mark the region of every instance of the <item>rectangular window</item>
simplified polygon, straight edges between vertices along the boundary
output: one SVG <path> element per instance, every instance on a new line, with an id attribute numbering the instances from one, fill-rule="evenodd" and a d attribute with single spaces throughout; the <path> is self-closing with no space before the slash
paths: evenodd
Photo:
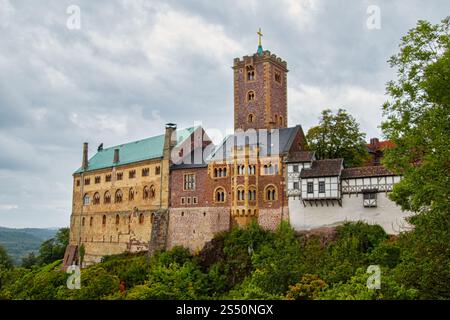
<path id="1" fill-rule="evenodd" d="M 191 197 L 187 197 L 186 200 L 187 200 L 187 204 L 190 205 L 191 203 Z"/>
<path id="2" fill-rule="evenodd" d="M 299 168 L 298 165 L 293 165 L 293 171 L 294 173 L 298 173 L 299 172 Z"/>
<path id="3" fill-rule="evenodd" d="M 293 185 L 293 189 L 298 190 L 299 188 L 299 182 L 294 182 Z"/>
<path id="4" fill-rule="evenodd" d="M 80 179 L 77 179 L 76 181 L 76 185 L 77 187 L 80 186 Z"/>
<path id="5" fill-rule="evenodd" d="M 181 197 L 181 204 L 183 204 L 184 206 L 185 202 L 185 197 Z"/>
<path id="6" fill-rule="evenodd" d="M 90 185 L 90 178 L 85 178 L 84 183 L 86 185 Z"/>
<path id="7" fill-rule="evenodd" d="M 366 207 L 377 207 L 377 196 L 376 192 L 372 192 L 368 193 L 364 193 L 363 196 L 363 206 Z"/>
<path id="8" fill-rule="evenodd" d="M 95 179 L 95 184 L 99 184 L 101 181 L 101 177 L 100 176 L 96 176 Z"/>
<path id="9" fill-rule="evenodd" d="M 150 176 L 149 175 L 149 168 L 143 168 L 142 171 L 142 177 Z"/>
<path id="10" fill-rule="evenodd" d="M 111 174 L 107 174 L 105 178 L 106 183 L 107 182 L 111 182 Z"/>
<path id="11" fill-rule="evenodd" d="M 325 193 L 325 182 L 323 181 L 319 181 L 319 193 Z"/>
<path id="12" fill-rule="evenodd" d="M 131 179 L 135 178 L 136 174 L 136 171 L 134 170 L 130 170 L 129 173 L 129 179 Z"/>
<path id="13" fill-rule="evenodd" d="M 117 173 L 116 176 L 118 181 L 123 180 L 123 173 L 121 172 Z"/>
<path id="14" fill-rule="evenodd" d="M 307 193 L 313 193 L 314 191 L 314 186 L 313 182 L 307 182 Z"/>
<path id="15" fill-rule="evenodd" d="M 197 197 L 193 197 L 193 204 L 197 204 L 198 202 L 198 198 Z"/>
<path id="16" fill-rule="evenodd" d="M 184 190 L 195 190 L 195 174 L 185 174 L 184 177 L 184 185 L 183 183 Z"/>

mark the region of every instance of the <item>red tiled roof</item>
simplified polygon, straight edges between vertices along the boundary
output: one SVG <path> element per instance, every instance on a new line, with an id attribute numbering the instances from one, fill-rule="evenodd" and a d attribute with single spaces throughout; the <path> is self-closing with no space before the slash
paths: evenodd
<path id="1" fill-rule="evenodd" d="M 332 159 L 316 160 L 312 162 L 311 168 L 307 169 L 303 169 L 300 174 L 301 178 L 323 177 L 330 176 L 336 176 L 340 175 L 343 163 L 343 159 Z"/>
<path id="2" fill-rule="evenodd" d="M 342 176 L 341 174 L 342 179 L 354 178 L 369 177 L 386 176 L 390 176 L 395 175 L 390 171 L 382 166 L 368 166 L 364 167 L 360 167 L 348 168 L 342 170 Z"/>
<path id="3" fill-rule="evenodd" d="M 315 152 L 313 151 L 297 151 L 299 152 L 294 152 L 290 154 L 289 155 L 286 162 L 309 162 L 313 160 Z"/>

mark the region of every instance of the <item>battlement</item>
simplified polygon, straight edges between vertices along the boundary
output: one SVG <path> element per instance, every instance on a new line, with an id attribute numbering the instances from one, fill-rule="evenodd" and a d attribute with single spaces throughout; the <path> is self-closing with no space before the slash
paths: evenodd
<path id="1" fill-rule="evenodd" d="M 282 67 L 287 71 L 287 62 L 282 59 L 276 55 L 271 53 L 269 50 L 264 50 L 262 55 L 260 55 L 256 53 L 252 55 L 251 56 L 247 55 L 242 58 L 235 58 L 233 68 L 237 68 L 242 67 L 249 63 L 253 62 L 254 63 L 268 61 L 268 60 Z"/>

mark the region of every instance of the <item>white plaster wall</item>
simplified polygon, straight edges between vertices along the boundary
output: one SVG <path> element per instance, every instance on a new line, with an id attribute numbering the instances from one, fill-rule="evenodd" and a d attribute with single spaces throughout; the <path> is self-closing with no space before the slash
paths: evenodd
<path id="1" fill-rule="evenodd" d="M 405 221 L 405 218 L 413 213 L 408 212 L 403 212 L 395 203 L 388 199 L 386 193 L 377 193 L 377 207 L 373 208 L 367 208 L 363 207 L 363 194 L 354 195 L 343 195 L 342 200 L 342 207 L 335 201 L 333 206 L 326 206 L 325 201 L 323 208 L 320 204 L 311 206 L 305 201 L 307 205 L 305 208 L 299 197 L 289 199 L 290 224 L 297 230 L 308 230 L 326 226 L 334 226 L 342 224 L 348 221 L 364 221 L 370 224 L 380 224 L 388 234 L 398 234 L 399 232 L 408 230 L 412 227 Z"/>

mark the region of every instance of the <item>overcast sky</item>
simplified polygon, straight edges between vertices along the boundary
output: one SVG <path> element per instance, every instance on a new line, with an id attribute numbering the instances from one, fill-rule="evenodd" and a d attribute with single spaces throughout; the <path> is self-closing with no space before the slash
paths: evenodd
<path id="1" fill-rule="evenodd" d="M 233 58 L 255 53 L 257 46 L 257 28 L 263 29 L 263 47 L 288 61 L 288 102 L 289 126 L 301 124 L 305 132 L 318 121 L 322 109 L 343 107 L 356 117 L 368 138 L 380 135 L 381 107 L 384 100 L 385 83 L 394 76 L 386 61 L 398 48 L 399 39 L 422 18 L 437 23 L 450 11 L 450 1 L 353 1 L 287 0 L 261 1 L 229 0 L 167 1 L 121 0 L 90 1 L 0 0 L 0 226 L 15 227 L 68 227 L 71 209 L 72 173 L 80 166 L 83 141 L 89 141 L 91 156 L 101 142 L 109 146 L 163 133 L 165 122 L 175 122 L 181 128 L 200 120 L 209 132 L 224 131 L 233 127 L 233 105 L 232 66 Z M 73 16 L 66 11 L 73 4 L 81 9 L 81 29 L 67 28 L 67 20 Z M 375 4 L 380 10 L 380 28 L 368 28 L 367 21 L 375 14 L 367 8 Z M 68 26 L 74 26 L 72 18 Z"/>

